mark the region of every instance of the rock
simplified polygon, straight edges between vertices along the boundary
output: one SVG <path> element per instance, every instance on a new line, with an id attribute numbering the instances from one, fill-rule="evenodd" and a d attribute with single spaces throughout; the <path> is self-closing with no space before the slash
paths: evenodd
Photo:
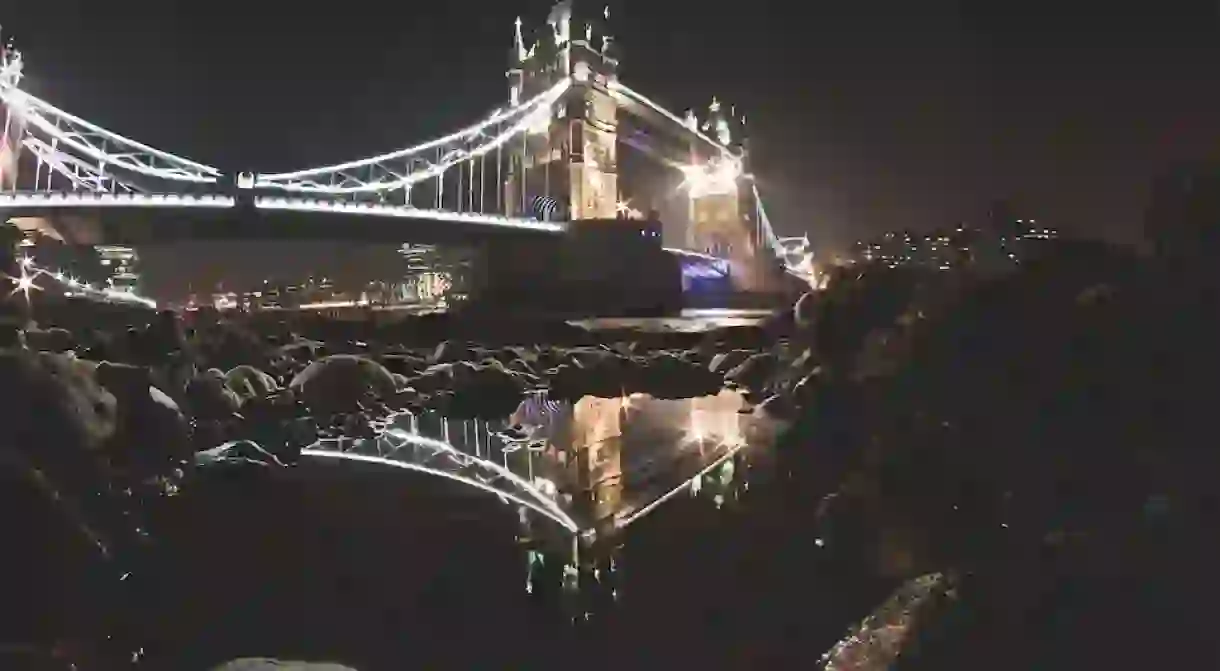
<path id="1" fill-rule="evenodd" d="M 25 340 L 28 347 L 33 350 L 57 353 L 64 353 L 75 348 L 75 340 L 71 333 L 65 329 L 59 328 L 52 328 L 47 330 L 31 329 L 25 329 Z"/>
<path id="2" fill-rule="evenodd" d="M 13 391 L 0 406 L 0 423 L 4 426 L 8 443 L 19 450 L 70 448 L 98 452 L 117 432 L 117 398 L 96 380 L 95 366 L 61 354 L 18 351 L 0 353 L 0 384 Z"/>
<path id="3" fill-rule="evenodd" d="M 241 408 L 241 398 L 226 386 L 224 373 L 216 369 L 210 369 L 196 375 L 188 382 L 185 392 L 185 398 L 188 410 L 195 419 L 206 420 L 230 419 Z"/>
<path id="4" fill-rule="evenodd" d="M 433 363 L 453 363 L 461 361 L 466 361 L 478 358 L 474 351 L 467 344 L 451 340 L 446 340 L 437 345 L 429 359 Z"/>
<path id="5" fill-rule="evenodd" d="M 719 392 L 724 384 L 721 376 L 699 365 L 684 360 L 680 355 L 662 351 L 645 360 L 645 363 L 636 374 L 636 384 L 626 384 L 628 391 L 645 393 L 659 399 L 679 399 L 713 395 Z"/>
<path id="6" fill-rule="evenodd" d="M 325 344 L 320 342 L 304 339 L 300 339 L 279 348 L 278 354 L 300 363 L 308 363 L 313 361 L 319 357 L 325 355 Z"/>
<path id="7" fill-rule="evenodd" d="M 273 454 L 254 442 L 246 440 L 240 440 L 226 443 L 211 449 L 198 452 L 194 456 L 194 462 L 196 466 L 205 468 L 223 464 L 244 464 L 266 466 L 285 466 L 282 462 Z"/>
<path id="8" fill-rule="evenodd" d="M 785 395 L 776 394 L 764 399 L 761 403 L 754 407 L 754 414 L 781 420 L 789 421 L 795 418 L 797 414 L 797 409 L 791 398 Z"/>
<path id="9" fill-rule="evenodd" d="M 188 426 L 186 420 L 176 402 L 153 384 L 151 371 L 146 367 L 101 362 L 95 369 L 98 382 L 115 396 L 117 403 L 117 431 L 111 450 L 124 455 L 132 465 L 145 471 L 160 472 L 174 462 L 187 458 L 191 451 Z"/>
<path id="10" fill-rule="evenodd" d="M 818 310 L 818 295 L 812 292 L 807 292 L 798 299 L 793 308 L 793 318 L 796 329 L 807 330 L 813 328 L 815 323 Z"/>
<path id="11" fill-rule="evenodd" d="M 388 400 L 394 398 L 399 388 L 389 370 L 374 361 L 360 356 L 337 354 L 315 361 L 295 376 L 289 385 L 314 413 L 325 414 L 335 414 L 358 411 L 362 404 L 374 400 Z"/>
<path id="12" fill-rule="evenodd" d="M 522 379 L 496 364 L 482 367 L 464 376 L 460 383 L 454 387 L 452 396 L 448 400 L 447 415 L 458 418 L 503 418 L 515 411 L 521 402 L 525 387 Z"/>
<path id="13" fill-rule="evenodd" d="M 712 359 L 708 367 L 710 371 L 724 375 L 739 365 L 752 354 L 751 350 L 737 349 L 716 354 Z"/>
<path id="14" fill-rule="evenodd" d="M 803 407 L 806 404 L 814 400 L 815 395 L 821 383 L 822 375 L 822 370 L 819 366 L 798 381 L 793 387 L 790 393 L 794 403 L 799 407 Z"/>
<path id="15" fill-rule="evenodd" d="M 310 662 L 300 661 L 288 661 L 265 658 L 249 658 L 231 661 L 213 669 L 213 671 L 358 671 L 351 667 L 333 663 Z"/>
<path id="16" fill-rule="evenodd" d="M 396 390 L 400 392 L 410 387 L 409 379 L 404 375 L 397 373 L 391 373 L 395 384 Z"/>
<path id="17" fill-rule="evenodd" d="M 225 374 L 225 386 L 236 394 L 244 402 L 251 399 L 270 396 L 279 390 L 279 385 L 273 377 L 259 369 L 249 365 L 241 365 L 232 369 Z"/>
<path id="18" fill-rule="evenodd" d="M 385 354 L 376 359 L 379 363 L 392 373 L 410 378 L 428 367 L 428 363 L 426 359 L 406 354 Z"/>
<path id="19" fill-rule="evenodd" d="M 740 364 L 727 373 L 725 379 L 740 387 L 752 390 L 762 389 L 770 379 L 776 367 L 776 356 L 768 351 L 749 356 Z"/>

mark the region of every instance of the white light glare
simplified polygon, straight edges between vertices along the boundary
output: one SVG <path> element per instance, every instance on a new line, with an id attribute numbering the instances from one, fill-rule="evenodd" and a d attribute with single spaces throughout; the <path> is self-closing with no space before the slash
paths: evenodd
<path id="1" fill-rule="evenodd" d="M 682 170 L 685 178 L 683 184 L 687 189 L 691 198 L 697 198 L 715 195 L 731 195 L 737 192 L 738 180 L 742 175 L 741 162 L 731 157 L 721 157 L 703 165 L 684 166 Z"/>

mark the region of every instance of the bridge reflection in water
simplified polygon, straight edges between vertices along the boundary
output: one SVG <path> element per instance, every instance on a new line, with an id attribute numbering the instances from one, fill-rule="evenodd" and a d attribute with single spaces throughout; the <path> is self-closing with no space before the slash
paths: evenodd
<path id="1" fill-rule="evenodd" d="M 741 411 L 745 404 L 737 393 L 726 391 L 715 396 L 668 400 L 637 394 L 619 398 L 585 397 L 575 403 L 553 401 L 540 394 L 527 399 L 511 417 L 499 421 L 450 419 L 432 413 L 398 415 L 382 426 L 378 438 L 344 438 L 320 440 L 302 452 L 306 457 L 366 462 L 427 473 L 480 489 L 520 508 L 527 519 L 530 512 L 548 519 L 569 533 L 595 537 L 611 534 L 646 515 L 680 492 L 722 489 L 730 485 L 743 459 L 769 450 L 778 427 L 772 421 Z M 721 502 L 724 494 L 709 490 L 709 494 Z"/>

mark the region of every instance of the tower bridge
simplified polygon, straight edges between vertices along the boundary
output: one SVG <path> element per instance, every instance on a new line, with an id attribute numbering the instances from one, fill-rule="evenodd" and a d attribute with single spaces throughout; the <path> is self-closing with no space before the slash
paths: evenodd
<path id="1" fill-rule="evenodd" d="M 65 111 L 23 89 L 24 59 L 12 46 L 0 51 L 0 104 L 4 110 L 0 140 L 0 213 L 8 216 L 38 214 L 52 218 L 69 212 L 68 220 L 102 222 L 103 235 L 162 239 L 178 235 L 210 235 L 199 227 L 169 227 L 171 217 L 135 216 L 133 212 L 207 213 L 202 219 L 230 221 L 212 236 L 241 237 L 276 228 L 258 221 L 288 221 L 271 215 L 331 215 L 357 237 L 369 231 L 392 236 L 398 230 L 450 229 L 476 235 L 495 230 L 561 235 L 570 220 L 640 218 L 659 211 L 686 210 L 686 231 L 667 235 L 668 248 L 725 258 L 746 289 L 756 283 L 756 269 L 776 263 L 795 275 L 807 271 L 808 241 L 776 237 L 748 168 L 748 152 L 741 132 L 745 120 L 730 107 L 714 102 L 701 122 L 691 111 L 677 116 L 618 78 L 619 51 L 611 33 L 608 10 L 589 17 L 575 15 L 571 2 L 560 2 L 541 25 L 530 31 L 518 20 L 509 57 L 507 101 L 487 117 L 447 135 L 376 156 L 332 165 L 278 173 L 248 171 L 235 174 L 146 145 Z M 636 180 L 620 171 L 622 151 L 644 156 L 672 178 Z M 140 225 L 167 228 L 160 234 L 140 231 Z M 379 222 L 377 227 L 360 227 L 354 220 Z"/>
<path id="2" fill-rule="evenodd" d="M 748 290 L 763 284 L 769 266 L 806 279 L 811 272 L 808 240 L 776 237 L 749 168 L 743 117 L 730 106 L 714 101 L 701 121 L 693 112 L 673 113 L 618 79 L 619 56 L 607 11 L 593 17 L 577 17 L 570 2 L 560 2 L 534 31 L 516 23 L 511 50 L 506 101 L 487 117 L 444 136 L 368 158 L 280 173 L 249 171 L 233 174 L 147 145 L 67 112 L 21 88 L 26 64 L 17 49 L 0 50 L 0 217 L 40 216 L 98 244 L 116 238 L 134 242 L 144 239 L 268 236 L 332 227 L 329 236 L 385 236 L 398 242 L 418 234 L 508 236 L 518 245 L 528 244 L 528 236 L 555 237 L 593 221 L 651 220 L 629 224 L 647 232 L 656 219 L 648 215 L 676 203 L 686 214 L 687 228 L 665 248 L 690 268 L 690 281 L 730 274 Z M 556 493 L 534 474 L 531 460 L 516 469 L 505 455 L 530 452 L 496 437 L 495 455 L 488 452 L 488 427 L 463 427 L 473 437 L 468 447 L 453 439 L 449 425 L 426 439 L 414 425 L 357 448 L 318 444 L 306 451 L 317 456 L 387 463 L 456 480 L 491 492 L 576 534 L 586 525 L 556 503 Z M 120 292 L 95 289 L 24 258 L 23 266 L 56 278 L 78 292 L 112 299 Z M 666 177 L 637 180 L 624 168 L 628 156 L 640 156 Z M 741 446 L 736 423 L 717 434 L 717 445 L 733 455 Z M 701 444 L 711 433 L 693 418 L 689 431 Z M 29 292 L 34 285 L 24 271 L 18 288 Z"/>

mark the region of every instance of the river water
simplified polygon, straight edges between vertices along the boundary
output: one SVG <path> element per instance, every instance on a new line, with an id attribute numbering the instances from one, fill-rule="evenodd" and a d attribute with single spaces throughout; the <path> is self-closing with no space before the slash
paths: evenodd
<path id="1" fill-rule="evenodd" d="M 774 312 L 770 310 L 725 309 L 685 309 L 677 317 L 653 318 L 611 318 L 607 317 L 576 321 L 572 323 L 591 330 L 610 329 L 631 329 L 646 332 L 702 332 L 718 328 L 756 325 Z"/>

